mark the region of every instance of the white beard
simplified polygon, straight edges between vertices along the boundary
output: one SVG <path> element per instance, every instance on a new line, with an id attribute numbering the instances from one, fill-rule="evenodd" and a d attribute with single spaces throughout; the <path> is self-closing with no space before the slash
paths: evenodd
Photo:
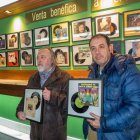
<path id="1" fill-rule="evenodd" d="M 45 67 L 40 65 L 38 66 L 37 67 L 38 71 L 40 72 L 44 72 L 45 71 Z"/>

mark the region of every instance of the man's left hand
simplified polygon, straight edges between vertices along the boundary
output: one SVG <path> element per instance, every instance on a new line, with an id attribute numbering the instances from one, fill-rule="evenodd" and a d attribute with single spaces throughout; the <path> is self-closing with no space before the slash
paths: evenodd
<path id="1" fill-rule="evenodd" d="M 94 114 L 95 113 L 90 113 L 90 115 L 94 118 L 92 119 L 87 119 L 87 120 L 90 124 L 92 126 L 95 128 L 100 128 L 100 117 Z"/>

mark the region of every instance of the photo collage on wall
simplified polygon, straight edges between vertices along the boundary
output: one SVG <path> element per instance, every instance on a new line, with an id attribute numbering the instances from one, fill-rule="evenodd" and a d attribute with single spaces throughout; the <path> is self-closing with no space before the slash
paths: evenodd
<path id="1" fill-rule="evenodd" d="M 70 67 L 71 65 L 75 67 L 80 66 L 87 66 L 91 64 L 93 60 L 90 52 L 89 45 L 89 41 L 92 36 L 96 34 L 105 34 L 109 36 L 114 47 L 114 52 L 121 53 L 123 52 L 121 50 L 125 50 L 124 54 L 128 54 L 133 56 L 136 62 L 136 64 L 140 64 L 139 55 L 139 51 L 140 43 L 139 39 L 140 31 L 140 10 L 136 10 L 132 11 L 126 11 L 122 13 L 124 14 L 115 13 L 93 17 L 82 18 L 80 19 L 75 19 L 72 21 L 67 21 L 53 24 L 48 26 L 40 27 L 29 30 L 0 35 L 0 67 L 6 67 L 6 66 L 10 67 L 17 66 L 15 67 L 24 66 L 28 66 L 28 67 L 37 65 L 36 59 L 38 50 L 45 47 L 51 47 L 54 52 L 56 57 L 57 65 L 61 67 Z M 124 29 L 123 31 L 124 38 L 124 42 L 119 38 L 122 38 L 122 34 L 120 29 L 120 16 L 123 16 L 123 25 L 121 25 Z M 122 48 L 124 44 L 124 49 Z"/>

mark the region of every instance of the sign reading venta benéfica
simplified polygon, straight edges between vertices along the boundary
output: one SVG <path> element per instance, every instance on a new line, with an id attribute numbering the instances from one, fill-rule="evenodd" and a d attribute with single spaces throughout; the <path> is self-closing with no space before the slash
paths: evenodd
<path id="1" fill-rule="evenodd" d="M 104 8 L 109 8 L 117 6 L 119 6 L 131 3 L 138 2 L 140 1 L 140 0 L 92 0 L 92 11 L 106 9 Z"/>
<path id="2" fill-rule="evenodd" d="M 74 0 L 71 2 L 63 4 L 59 4 L 59 5 L 44 9 L 33 12 L 27 13 L 25 16 L 27 23 L 28 23 L 44 20 L 51 18 L 56 17 L 64 16 L 74 14 L 88 10 L 87 9 L 87 0 Z"/>

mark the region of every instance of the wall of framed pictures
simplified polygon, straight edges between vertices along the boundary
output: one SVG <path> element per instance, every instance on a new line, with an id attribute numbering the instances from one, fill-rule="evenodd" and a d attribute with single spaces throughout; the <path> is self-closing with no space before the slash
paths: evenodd
<path id="1" fill-rule="evenodd" d="M 54 17 L 49 19 L 33 22 L 29 24 L 26 23 L 25 16 L 26 13 L 22 13 L 18 15 L 0 20 L 0 70 L 8 70 L 15 69 L 20 70 L 29 69 L 36 69 L 36 59 L 38 51 L 41 48 L 48 47 L 52 48 L 56 56 L 58 64 L 62 69 L 67 70 L 87 70 L 89 65 L 92 63 L 91 55 L 88 46 L 89 39 L 94 35 L 98 33 L 102 33 L 107 34 L 110 38 L 115 50 L 119 53 L 132 55 L 135 59 L 138 68 L 140 68 L 140 55 L 139 51 L 140 45 L 140 2 L 136 2 L 129 4 L 122 5 L 118 7 L 112 7 L 104 9 L 99 9 L 92 11 L 91 7 L 92 0 L 87 0 L 87 11 L 82 12 L 65 16 Z M 5 111 L 1 111 L 0 115 L 13 120 L 18 121 L 13 114 L 16 105 L 20 98 L 12 97 L 10 107 L 6 104 L 7 100 L 5 95 L 0 95 L 2 103 L 5 107 L 10 108 L 11 112 L 6 116 Z M 76 137 L 82 139 L 83 137 L 80 126 L 76 132 L 73 131 L 73 124 L 76 124 L 78 126 L 82 125 L 82 120 L 78 119 L 74 120 L 69 116 L 68 129 L 68 135 Z M 41 7 L 43 8 L 48 7 L 54 6 L 53 5 Z M 66 3 L 73 0 L 64 0 Z M 2 110 L 4 109 L 0 108 Z"/>
<path id="2" fill-rule="evenodd" d="M 108 9 L 93 11 L 88 7 L 88 10 L 84 14 L 80 13 L 75 15 L 70 15 L 66 17 L 58 17 L 47 20 L 26 24 L 26 20 L 22 20 L 25 18 L 25 13 L 20 14 L 21 22 L 22 28 L 18 29 L 14 29 L 16 25 L 12 25 L 13 17 L 16 21 L 16 16 L 7 18 L 0 21 L 0 56 L 1 54 L 0 63 L 0 69 L 7 69 L 10 67 L 15 67 L 15 69 L 36 69 L 36 49 L 39 49 L 43 47 L 50 47 L 54 50 L 56 55 L 57 55 L 56 51 L 61 51 L 61 54 L 65 54 L 63 56 L 66 61 L 61 62 L 59 61 L 58 65 L 63 69 L 87 69 L 88 65 L 93 61 L 84 55 L 88 51 L 85 49 L 80 49 L 84 46 L 88 46 L 88 42 L 91 37 L 92 36 L 99 33 L 107 34 L 110 38 L 113 43 L 114 43 L 114 47 L 116 51 L 123 54 L 127 54 L 129 46 L 127 42 L 133 40 L 133 43 L 131 43 L 133 49 L 131 50 L 137 52 L 140 45 L 139 37 L 140 33 L 140 11 L 138 6 L 140 2 L 131 3 L 131 4 L 123 5 L 121 7 L 117 7 L 110 9 L 112 10 Z M 132 51 L 132 56 L 136 58 L 136 57 L 140 57 L 138 54 L 134 56 Z M 86 60 L 84 61 L 76 60 L 79 55 L 81 60 Z M 88 5 L 92 0 L 87 0 Z M 30 57 L 29 63 L 26 60 Z M 139 62 L 135 63 L 139 65 Z M 1 27 L 4 25 L 5 28 Z M 83 53 L 83 56 L 80 54 Z"/>

